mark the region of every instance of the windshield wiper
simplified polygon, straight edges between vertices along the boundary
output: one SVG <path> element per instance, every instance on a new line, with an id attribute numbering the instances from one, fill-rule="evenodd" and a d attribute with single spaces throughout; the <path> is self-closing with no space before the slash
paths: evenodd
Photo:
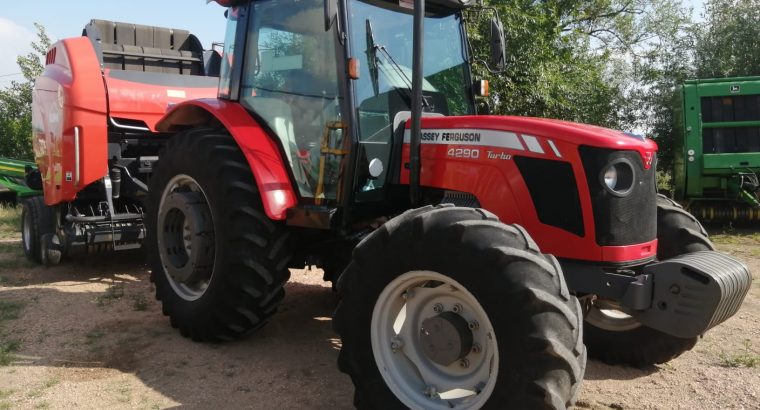
<path id="1" fill-rule="evenodd" d="M 368 67 L 372 83 L 374 94 L 376 97 L 379 93 L 379 81 L 377 49 L 374 38 L 374 36 L 370 20 L 366 19 L 366 51 L 368 58 Z"/>
<path id="2" fill-rule="evenodd" d="M 411 80 L 403 69 L 395 60 L 384 45 L 376 45 L 374 35 L 370 20 L 366 19 L 366 34 L 367 50 L 369 70 L 373 86 L 373 90 L 376 97 L 379 93 L 379 59 L 376 52 L 380 51 L 396 72 L 399 78 L 404 82 L 407 87 L 402 89 L 411 102 L 412 97 L 411 92 L 413 85 Z M 422 103 L 425 108 L 431 108 L 423 94 Z M 393 87 L 398 90 L 400 88 L 395 87 Z"/>

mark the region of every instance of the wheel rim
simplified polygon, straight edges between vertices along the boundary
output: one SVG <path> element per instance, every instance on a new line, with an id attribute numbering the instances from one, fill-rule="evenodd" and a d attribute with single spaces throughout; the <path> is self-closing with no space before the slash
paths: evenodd
<path id="1" fill-rule="evenodd" d="M 466 288 L 456 281 L 439 273 L 428 271 L 412 271 L 398 277 L 388 284 L 378 298 L 373 311 L 371 327 L 371 342 L 376 363 L 388 387 L 407 407 L 421 409 L 475 409 L 483 406 L 494 390 L 499 363 L 498 347 L 493 327 L 485 311 L 477 300 Z M 436 334 L 432 329 L 437 329 L 458 329 L 456 338 L 431 336 Z M 444 364 L 453 358 L 449 354 L 452 347 L 454 351 L 471 346 L 469 350 L 453 354 L 456 358 L 452 363 Z M 460 321 L 464 318 L 468 331 L 461 330 Z"/>
<path id="2" fill-rule="evenodd" d="M 585 319 L 588 323 L 598 328 L 609 331 L 619 332 L 631 330 L 641 327 L 641 323 L 633 317 L 620 310 L 620 306 L 614 302 L 598 299 L 593 301 Z"/>
<path id="3" fill-rule="evenodd" d="M 175 193 L 188 193 L 198 199 L 196 206 L 198 210 L 209 215 L 211 232 L 213 236 L 213 219 L 206 194 L 195 179 L 185 174 L 180 174 L 173 177 L 166 186 L 163 192 L 159 206 L 157 229 L 157 236 L 159 253 L 165 275 L 169 283 L 177 295 L 186 300 L 191 301 L 199 299 L 206 291 L 211 283 L 213 275 L 213 262 L 206 268 L 193 270 L 193 275 L 178 275 L 177 271 L 193 261 L 193 221 L 189 216 L 192 212 L 170 204 L 171 195 Z"/>
<path id="4" fill-rule="evenodd" d="M 30 212 L 25 212 L 22 221 L 22 236 L 24 249 L 27 251 L 30 251 L 32 234 L 31 231 L 31 217 Z"/>

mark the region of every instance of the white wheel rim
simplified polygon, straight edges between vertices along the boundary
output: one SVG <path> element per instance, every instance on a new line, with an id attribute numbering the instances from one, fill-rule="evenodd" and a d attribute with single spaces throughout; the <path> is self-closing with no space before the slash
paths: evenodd
<path id="1" fill-rule="evenodd" d="M 159 255 L 163 266 L 164 274 L 175 293 L 183 299 L 189 301 L 193 301 L 198 299 L 204 294 L 212 280 L 213 276 L 213 267 L 212 274 L 205 280 L 200 281 L 192 286 L 175 280 L 169 274 L 167 268 L 168 261 L 166 261 L 162 250 L 164 245 L 159 242 Z M 185 189 L 194 192 L 198 192 L 202 194 L 207 205 L 209 205 L 208 198 L 198 182 L 193 178 L 184 174 L 178 174 L 173 177 L 166 186 L 162 194 L 159 209 L 163 209 L 165 198 L 171 193 L 179 189 Z M 192 251 L 189 242 L 185 241 L 185 249 L 189 255 Z M 183 232 L 187 229 L 183 225 Z M 213 214 L 212 216 L 212 225 L 213 223 Z M 160 240 L 160 235 L 157 235 Z"/>
<path id="2" fill-rule="evenodd" d="M 591 307 L 584 319 L 590 324 L 601 329 L 614 332 L 621 332 L 636 329 L 642 325 L 638 320 L 619 309 L 619 305 L 613 302 L 604 300 L 596 300 L 592 302 Z"/>
<path id="3" fill-rule="evenodd" d="M 475 297 L 460 283 L 444 275 L 429 271 L 412 271 L 399 276 L 387 285 L 378 298 L 373 311 L 371 327 L 371 342 L 375 360 L 379 370 L 389 388 L 405 406 L 415 409 L 475 409 L 483 407 L 495 388 L 499 365 L 498 345 L 493 327 L 485 311 Z M 422 322 L 438 315 L 436 305 L 452 312 L 458 304 L 458 314 L 470 324 L 478 323 L 472 332 L 474 345 L 480 348 L 474 349 L 463 359 L 445 367 L 428 359 L 420 344 L 419 333 Z M 464 368 L 463 360 L 468 364 Z"/>

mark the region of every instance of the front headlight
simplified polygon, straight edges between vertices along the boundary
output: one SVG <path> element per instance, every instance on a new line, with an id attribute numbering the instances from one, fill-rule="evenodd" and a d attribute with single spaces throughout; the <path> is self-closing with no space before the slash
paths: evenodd
<path id="1" fill-rule="evenodd" d="M 607 190 L 609 192 L 616 196 L 625 196 L 629 194 L 633 187 L 635 179 L 635 173 L 632 164 L 626 158 L 621 158 L 616 160 L 615 160 L 604 168 L 600 175 L 600 181 Z"/>

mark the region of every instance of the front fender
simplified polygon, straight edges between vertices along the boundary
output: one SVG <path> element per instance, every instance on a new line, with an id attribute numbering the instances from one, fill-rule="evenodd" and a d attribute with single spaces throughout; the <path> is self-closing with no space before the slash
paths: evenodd
<path id="1" fill-rule="evenodd" d="M 284 158 L 278 145 L 243 107 L 236 103 L 217 99 L 198 99 L 184 102 L 173 107 L 156 125 L 158 132 L 175 132 L 185 127 L 207 125 L 215 120 L 221 123 L 232 136 L 243 153 L 250 166 L 259 190 L 264 209 L 268 217 L 274 220 L 285 220 L 287 209 L 296 205 L 298 201 Z"/>

